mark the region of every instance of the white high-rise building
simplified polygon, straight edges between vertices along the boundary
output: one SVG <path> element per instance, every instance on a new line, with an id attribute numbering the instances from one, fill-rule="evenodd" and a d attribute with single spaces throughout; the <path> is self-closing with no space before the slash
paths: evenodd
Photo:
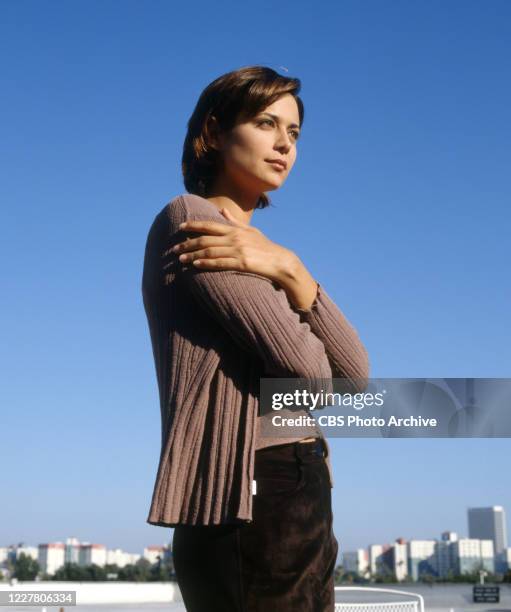
<path id="1" fill-rule="evenodd" d="M 143 557 L 147 559 L 151 564 L 157 563 L 159 557 L 162 561 L 164 557 L 165 547 L 161 546 L 154 545 L 145 547 L 143 553 Z"/>
<path id="2" fill-rule="evenodd" d="M 104 566 L 106 563 L 106 549 L 105 545 L 100 544 L 82 543 L 80 547 L 79 558 L 79 564 L 85 566 L 93 564 L 100 566 Z"/>
<path id="3" fill-rule="evenodd" d="M 16 545 L 13 550 L 14 552 L 14 556 L 17 560 L 22 553 L 26 556 L 31 558 L 37 561 L 38 559 L 38 548 L 33 546 L 26 546 L 22 544 Z"/>
<path id="4" fill-rule="evenodd" d="M 65 544 L 61 542 L 57 542 L 55 543 L 51 543 L 39 544 L 38 549 L 38 562 L 42 572 L 52 576 L 58 569 L 64 565 L 65 559 Z"/>
<path id="5" fill-rule="evenodd" d="M 454 558 L 456 565 L 456 573 L 460 574 L 471 573 L 480 569 L 484 569 L 489 572 L 495 572 L 493 542 L 490 540 L 483 540 L 472 538 L 463 538 L 453 543 Z"/>
<path id="6" fill-rule="evenodd" d="M 115 549 L 108 549 L 106 552 L 106 564 L 111 565 L 116 565 L 120 568 L 130 565 L 134 564 L 141 558 L 141 554 L 128 553 L 119 548 Z"/>
<path id="7" fill-rule="evenodd" d="M 373 544 L 368 547 L 369 559 L 369 570 L 372 575 L 382 573 L 383 569 L 384 560 L 383 559 L 384 553 L 386 549 L 383 545 Z"/>
<path id="8" fill-rule="evenodd" d="M 418 580 L 420 575 L 424 574 L 437 575 L 435 552 L 436 540 L 411 540 L 407 543 L 408 557 L 408 574 L 412 580 Z"/>
<path id="9" fill-rule="evenodd" d="M 489 540 L 480 540 L 480 552 L 482 565 L 485 570 L 494 574 L 495 570 L 495 560 L 494 545 L 493 541 Z"/>
<path id="10" fill-rule="evenodd" d="M 74 537 L 70 538 L 67 538 L 65 544 L 65 563 L 74 563 L 79 564 L 80 543 L 78 539 Z"/>
<path id="11" fill-rule="evenodd" d="M 345 572 L 352 572 L 365 578 L 369 578 L 369 558 L 368 551 L 364 549 L 358 549 L 355 551 L 349 551 L 343 552 L 342 558 L 343 560 L 343 567 Z"/>
<path id="12" fill-rule="evenodd" d="M 392 547 L 392 570 L 395 575 L 397 580 L 401 581 L 405 579 L 408 573 L 407 546 L 406 541 L 400 539 L 394 543 Z"/>
<path id="13" fill-rule="evenodd" d="M 504 565 L 504 573 L 511 569 L 511 547 L 508 547 L 502 555 L 502 561 Z"/>

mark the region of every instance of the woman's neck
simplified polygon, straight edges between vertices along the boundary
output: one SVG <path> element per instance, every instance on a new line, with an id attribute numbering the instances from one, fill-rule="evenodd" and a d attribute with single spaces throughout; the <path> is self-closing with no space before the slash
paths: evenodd
<path id="1" fill-rule="evenodd" d="M 245 223 L 250 224 L 251 218 L 259 199 L 259 194 L 249 194 L 245 191 L 241 193 L 235 187 L 229 186 L 222 186 L 217 184 L 210 189 L 206 199 L 216 206 L 219 210 L 225 208 L 237 219 Z"/>

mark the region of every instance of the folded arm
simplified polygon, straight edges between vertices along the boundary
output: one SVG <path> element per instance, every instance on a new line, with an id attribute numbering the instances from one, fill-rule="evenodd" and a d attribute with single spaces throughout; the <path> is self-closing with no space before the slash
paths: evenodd
<path id="1" fill-rule="evenodd" d="M 369 375 L 369 365 L 368 354 L 356 331 L 322 286 L 317 281 L 317 293 L 313 303 L 308 309 L 303 309 L 290 305 L 293 310 L 300 315 L 301 322 L 306 322 L 310 327 L 311 331 L 321 340 L 325 348 L 331 367 L 333 378 L 342 378 L 353 379 L 352 392 L 363 392 L 366 388 Z"/>
<path id="2" fill-rule="evenodd" d="M 275 286 L 265 278 L 250 274 L 232 271 L 203 271 L 189 267 L 182 269 L 182 276 L 186 284 L 200 303 L 221 324 L 240 347 L 260 357 L 264 363 L 266 372 L 275 377 L 331 378 L 332 374 L 323 343 L 312 331 L 308 324 L 300 321 L 300 316 L 291 309 L 283 290 Z"/>
<path id="3" fill-rule="evenodd" d="M 179 277 L 200 304 L 229 334 L 234 342 L 241 348 L 260 358 L 264 364 L 265 371 L 269 376 L 284 377 L 331 379 L 332 373 L 323 342 L 312 332 L 308 323 L 301 321 L 300 315 L 291 308 L 284 290 L 268 278 L 252 273 L 229 270 L 202 270 L 192 265 L 179 264 L 178 269 Z M 206 207 L 201 201 L 190 197 L 186 203 L 192 210 L 181 203 L 181 208 L 173 209 L 174 216 L 170 229 L 171 233 L 175 231 L 177 222 L 193 219 L 213 220 L 219 222 L 227 222 Z M 181 231 L 181 235 L 187 236 L 189 232 Z"/>

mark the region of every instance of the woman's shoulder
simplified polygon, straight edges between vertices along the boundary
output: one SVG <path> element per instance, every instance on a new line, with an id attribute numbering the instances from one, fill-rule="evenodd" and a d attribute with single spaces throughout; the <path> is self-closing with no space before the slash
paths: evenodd
<path id="1" fill-rule="evenodd" d="M 166 223 L 171 233 L 179 231 L 179 226 L 182 222 L 194 220 L 211 221 L 222 223 L 229 225 L 233 223 L 224 217 L 216 205 L 199 195 L 187 193 L 183 193 L 176 196 L 170 200 L 156 216 L 155 221 Z"/>
<path id="2" fill-rule="evenodd" d="M 211 202 L 203 197 L 196 194 L 184 193 L 176 196 L 168 205 L 169 212 L 180 210 L 185 217 L 183 220 L 210 220 L 228 223 L 226 218 L 222 215 L 217 207 Z"/>

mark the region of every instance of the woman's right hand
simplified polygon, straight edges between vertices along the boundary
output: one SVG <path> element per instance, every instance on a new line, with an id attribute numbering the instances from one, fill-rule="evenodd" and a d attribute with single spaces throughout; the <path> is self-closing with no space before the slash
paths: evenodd
<path id="1" fill-rule="evenodd" d="M 259 274 L 279 284 L 296 263 L 296 255 L 288 249 L 270 240 L 258 229 L 235 218 L 228 210 L 222 208 L 221 213 L 234 225 L 228 225 L 211 221 L 188 221 L 180 225 L 181 230 L 204 234 L 196 238 L 190 238 L 174 246 L 172 250 L 179 255 L 179 261 L 186 264 L 191 263 L 200 269 L 223 270 L 235 270 Z"/>

